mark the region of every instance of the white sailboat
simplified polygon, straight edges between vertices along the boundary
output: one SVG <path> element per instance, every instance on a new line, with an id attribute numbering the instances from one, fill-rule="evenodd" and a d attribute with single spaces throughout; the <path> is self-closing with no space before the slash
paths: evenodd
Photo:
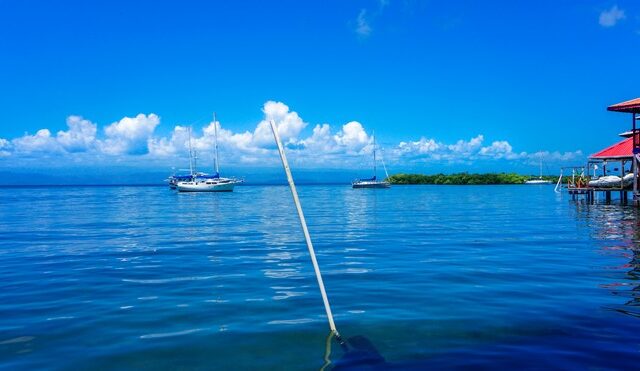
<path id="1" fill-rule="evenodd" d="M 540 161 L 539 164 L 540 168 L 539 173 L 539 177 L 536 179 L 530 179 L 524 182 L 524 184 L 533 185 L 537 185 L 552 184 L 552 182 L 548 180 L 544 180 L 542 177 L 542 157 L 540 157 Z"/>
<path id="2" fill-rule="evenodd" d="M 373 172 L 374 174 L 372 178 L 364 179 L 357 179 L 352 182 L 352 186 L 354 189 L 363 188 L 390 188 L 390 183 L 386 180 L 389 177 L 384 162 L 381 158 L 386 177 L 383 181 L 377 180 L 376 154 L 375 132 L 373 133 Z"/>
<path id="3" fill-rule="evenodd" d="M 177 182 L 176 186 L 179 192 L 232 192 L 236 184 L 242 183 L 243 180 L 235 178 L 228 178 L 220 177 L 218 156 L 217 123 L 216 115 L 214 112 L 214 138 L 215 142 L 214 147 L 215 157 L 214 162 L 215 170 L 215 174 L 211 175 L 202 173 L 198 173 L 195 169 L 195 160 L 190 161 L 190 165 L 193 161 L 192 170 L 192 179 Z M 191 137 L 189 137 L 189 144 L 190 158 L 196 158 L 192 156 Z"/>

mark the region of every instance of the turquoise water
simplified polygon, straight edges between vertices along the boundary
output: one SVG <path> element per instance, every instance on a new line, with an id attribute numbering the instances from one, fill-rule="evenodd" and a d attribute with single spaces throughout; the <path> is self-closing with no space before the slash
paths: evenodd
<path id="1" fill-rule="evenodd" d="M 0 367 L 11 369 L 319 369 L 324 365 L 328 330 L 324 310 L 288 188 L 281 186 L 243 186 L 228 194 L 178 194 L 163 187 L 56 187 L 0 188 Z M 339 330 L 345 338 L 364 335 L 386 361 L 380 369 L 463 368 L 635 368 L 640 360 L 640 218 L 635 208 L 612 205 L 587 205 L 554 193 L 550 186 L 396 186 L 389 190 L 354 190 L 347 186 L 299 186 L 299 191 Z M 345 351 L 332 339 L 329 368 L 344 365 Z"/>

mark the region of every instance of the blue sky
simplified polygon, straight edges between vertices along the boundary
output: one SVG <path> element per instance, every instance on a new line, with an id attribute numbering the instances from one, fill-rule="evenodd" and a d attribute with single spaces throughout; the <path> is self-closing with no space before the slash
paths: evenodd
<path id="1" fill-rule="evenodd" d="M 640 41 L 640 3 L 634 1 L 540 1 L 532 3 L 505 1 L 220 1 L 159 2 L 77 1 L 46 2 L 0 0 L 0 166 L 38 169 L 128 166 L 161 169 L 185 166 L 184 127 L 191 126 L 204 164 L 210 157 L 212 111 L 218 112 L 223 163 L 239 172 L 244 168 L 278 165 L 272 145 L 263 130 L 266 120 L 275 118 L 283 131 L 296 167 L 308 169 L 357 169 L 367 163 L 374 129 L 392 171 L 507 171 L 534 172 L 540 151 L 553 174 L 559 165 L 581 163 L 587 155 L 617 140 L 616 134 L 629 128 L 627 115 L 606 112 L 605 106 L 640 96 L 637 73 Z"/>

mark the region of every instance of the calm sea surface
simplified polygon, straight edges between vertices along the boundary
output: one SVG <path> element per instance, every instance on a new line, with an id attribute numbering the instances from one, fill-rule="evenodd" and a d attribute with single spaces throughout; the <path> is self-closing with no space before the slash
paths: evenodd
<path id="1" fill-rule="evenodd" d="M 164 187 L 56 187 L 0 188 L 0 368 L 13 369 L 320 369 L 329 360 L 328 369 L 348 366 L 348 355 L 333 339 L 327 356 L 328 324 L 288 187 L 280 186 L 243 186 L 228 194 L 178 194 Z M 551 186 L 396 186 L 389 190 L 354 190 L 347 186 L 299 186 L 299 191 L 339 330 L 344 337 L 365 336 L 385 360 L 380 369 L 477 368 L 633 369 L 640 363 L 640 215 L 635 208 L 615 205 L 587 205 L 554 193 Z"/>

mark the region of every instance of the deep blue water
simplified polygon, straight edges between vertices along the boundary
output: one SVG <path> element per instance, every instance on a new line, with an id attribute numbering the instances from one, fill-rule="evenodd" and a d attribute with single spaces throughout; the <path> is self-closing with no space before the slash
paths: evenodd
<path id="1" fill-rule="evenodd" d="M 243 186 L 228 194 L 178 194 L 163 187 L 56 187 L 0 188 L 0 367 L 11 369 L 319 369 L 325 364 L 326 338 L 329 332 L 320 296 L 288 188 L 281 186 Z M 347 186 L 300 186 L 299 191 L 339 330 L 345 338 L 364 335 L 386 360 L 383 368 L 411 369 L 478 368 L 635 369 L 640 361 L 640 215 L 634 207 L 614 205 L 587 205 L 554 193 L 551 186 L 396 186 L 389 190 L 354 190 Z M 344 352 L 333 339 L 328 370 L 344 357 Z"/>

